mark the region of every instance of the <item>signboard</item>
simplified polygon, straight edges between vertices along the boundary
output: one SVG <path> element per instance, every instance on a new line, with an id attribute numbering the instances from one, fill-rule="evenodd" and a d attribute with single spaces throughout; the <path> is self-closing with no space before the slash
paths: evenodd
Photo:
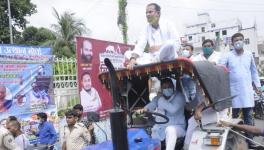
<path id="1" fill-rule="evenodd" d="M 36 120 L 36 113 L 41 112 L 46 112 L 48 116 L 53 118 L 57 116 L 57 112 L 55 103 L 53 99 L 53 81 L 52 83 L 53 67 L 52 69 L 53 58 L 51 48 L 43 47 L 30 47 L 26 46 L 4 45 L 0 45 L 0 120 L 2 124 L 8 116 L 16 116 L 22 124 L 22 128 L 30 137 L 30 132 L 28 132 L 28 129 L 35 125 L 37 125 Z"/>
<path id="2" fill-rule="evenodd" d="M 132 46 L 123 44 L 106 41 L 99 40 L 88 38 L 81 37 L 77 37 L 77 54 L 78 72 L 78 76 L 80 96 L 81 103 L 84 108 L 84 112 L 101 111 L 113 108 L 112 107 L 112 101 L 111 97 L 110 92 L 106 90 L 100 82 L 98 78 L 98 73 L 108 71 L 104 63 L 104 58 L 109 58 L 115 67 L 117 69 L 124 68 L 125 61 L 124 52 L 132 49 Z"/>

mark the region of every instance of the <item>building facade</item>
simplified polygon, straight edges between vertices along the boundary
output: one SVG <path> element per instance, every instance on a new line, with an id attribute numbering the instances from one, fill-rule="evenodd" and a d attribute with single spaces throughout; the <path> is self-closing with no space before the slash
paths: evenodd
<path id="1" fill-rule="evenodd" d="M 193 45 L 195 49 L 195 53 L 199 53 L 201 52 L 202 42 L 206 39 L 211 39 L 215 42 L 216 48 L 216 50 L 221 52 L 223 54 L 231 49 L 232 49 L 231 40 L 231 36 L 236 33 L 238 32 L 242 33 L 245 37 L 245 47 L 244 45 L 245 50 L 251 51 L 257 59 L 258 58 L 257 41 L 257 34 L 256 27 L 255 25 L 249 28 L 242 29 L 242 22 L 238 19 L 234 19 L 226 20 L 215 22 L 211 21 L 211 19 L 208 13 L 200 13 L 202 14 L 198 14 L 199 22 L 195 24 L 189 25 L 186 26 L 185 38 L 187 43 L 189 43 Z"/>
<path id="2" fill-rule="evenodd" d="M 264 76 L 264 42 L 258 42 L 257 30 L 255 23 L 251 27 L 245 28 L 242 27 L 242 22 L 238 19 L 234 19 L 219 21 L 215 22 L 211 21 L 210 15 L 207 13 L 198 14 L 199 22 L 186 26 L 185 37 L 182 38 L 184 42 L 194 45 L 194 53 L 197 54 L 202 51 L 202 42 L 206 39 L 210 39 L 214 41 L 216 46 L 215 49 L 223 55 L 232 49 L 231 40 L 232 35 L 238 32 L 242 33 L 244 36 L 244 50 L 252 52 L 253 55 L 258 68 L 258 70 L 261 76 Z"/>

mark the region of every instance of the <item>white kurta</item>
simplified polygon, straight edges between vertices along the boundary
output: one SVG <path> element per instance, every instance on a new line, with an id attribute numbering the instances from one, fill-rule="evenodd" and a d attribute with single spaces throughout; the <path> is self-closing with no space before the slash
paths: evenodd
<path id="1" fill-rule="evenodd" d="M 141 57 L 144 53 L 145 48 L 148 43 L 151 48 L 151 46 L 168 45 L 175 45 L 173 46 L 175 49 L 179 49 L 180 47 L 180 40 L 178 32 L 176 30 L 172 24 L 168 21 L 161 18 L 159 21 L 159 28 L 157 29 L 155 29 L 149 24 L 146 25 L 138 40 L 134 50 L 131 52 L 140 56 Z M 175 54 L 176 56 L 176 52 L 175 50 Z"/>
<path id="2" fill-rule="evenodd" d="M 241 55 L 237 55 L 236 51 L 234 50 L 230 52 L 222 59 L 221 59 L 220 63 L 228 68 L 230 72 L 229 76 L 230 80 L 231 93 L 232 95 L 236 95 L 238 96 L 234 98 L 232 102 L 232 107 L 235 108 L 239 108 L 254 107 L 254 93 L 252 85 L 252 81 L 257 86 L 255 87 L 260 87 L 260 82 L 258 74 L 253 56 L 250 52 L 246 51 Z"/>
<path id="3" fill-rule="evenodd" d="M 217 112 L 211 108 L 208 108 L 202 112 L 202 124 L 205 125 L 218 122 L 220 120 L 227 120 L 229 119 L 227 114 L 228 110 L 228 108 L 225 109 L 219 112 Z M 184 144 L 185 149 L 188 149 L 191 139 L 193 133 L 195 129 L 198 125 L 195 120 L 193 116 L 188 120 L 188 127 L 186 133 Z M 220 60 L 220 53 L 215 51 L 208 57 L 210 58 L 207 59 L 205 58 L 202 53 L 192 58 L 192 61 L 209 61 L 218 64 Z M 196 99 L 199 100 L 201 99 Z"/>
<path id="4" fill-rule="evenodd" d="M 96 111 L 101 108 L 102 105 L 101 100 L 98 93 L 95 88 L 91 88 L 91 90 L 92 91 L 88 92 L 83 89 L 81 90 L 80 95 L 81 99 L 81 103 L 84 109 L 84 112 L 91 112 Z"/>
<path id="5" fill-rule="evenodd" d="M 194 61 L 203 61 L 207 60 L 211 62 L 213 62 L 217 64 L 219 64 L 220 56 L 221 56 L 219 52 L 213 51 L 213 52 L 209 57 L 208 59 L 205 58 L 203 54 L 204 53 L 201 53 L 195 56 L 193 56 L 191 60 Z"/>

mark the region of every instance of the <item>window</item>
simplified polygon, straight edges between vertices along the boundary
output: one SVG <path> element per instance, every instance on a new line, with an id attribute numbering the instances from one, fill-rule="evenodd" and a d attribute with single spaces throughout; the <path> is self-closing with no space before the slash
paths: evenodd
<path id="1" fill-rule="evenodd" d="M 253 57 L 255 58 L 255 52 L 252 52 Z"/>
<path id="2" fill-rule="evenodd" d="M 215 32 L 216 38 L 219 38 L 220 37 L 220 33 L 219 32 Z"/>
<path id="3" fill-rule="evenodd" d="M 202 43 L 205 39 L 205 38 L 203 35 L 202 39 Z"/>
<path id="4" fill-rule="evenodd" d="M 212 23 L 211 26 L 211 28 L 215 28 L 216 24 L 215 26 L 215 23 Z"/>
<path id="5" fill-rule="evenodd" d="M 248 38 L 247 37 L 244 41 L 246 45 L 249 45 L 250 43 L 250 39 Z"/>
<path id="6" fill-rule="evenodd" d="M 260 54 L 261 53 L 261 55 L 264 55 L 264 50 L 261 50 Z M 263 61 L 264 62 L 264 61 Z M 264 64 L 264 63 L 263 63 Z"/>
<path id="7" fill-rule="evenodd" d="M 189 36 L 188 39 L 190 41 L 192 41 L 192 36 Z"/>
<path id="8" fill-rule="evenodd" d="M 205 27 L 202 27 L 201 30 L 201 32 L 205 32 Z"/>
<path id="9" fill-rule="evenodd" d="M 227 31 L 225 30 L 223 30 L 222 33 L 222 35 L 227 35 Z"/>

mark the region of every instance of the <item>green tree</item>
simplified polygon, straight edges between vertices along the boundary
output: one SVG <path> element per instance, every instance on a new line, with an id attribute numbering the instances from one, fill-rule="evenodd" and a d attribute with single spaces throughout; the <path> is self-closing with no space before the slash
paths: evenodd
<path id="1" fill-rule="evenodd" d="M 31 26 L 26 28 L 25 28 L 23 32 L 22 31 L 22 36 L 20 42 L 19 40 L 19 44 L 29 45 L 42 46 L 48 46 L 52 47 L 56 38 L 55 33 L 52 31 L 46 28 L 40 27 L 42 28 L 38 28 Z"/>
<path id="2" fill-rule="evenodd" d="M 122 33 L 123 41 L 126 45 L 128 40 L 127 31 L 128 29 L 126 17 L 126 12 L 127 0 L 119 0 L 118 3 L 119 9 L 117 23 L 120 28 L 120 29 Z"/>
<path id="3" fill-rule="evenodd" d="M 18 41 L 20 37 L 20 32 L 16 29 L 22 29 L 22 31 L 25 27 L 27 22 L 25 18 L 27 16 L 29 16 L 36 12 L 36 5 L 33 4 L 29 1 L 31 0 L 10 0 L 10 7 L 11 11 L 12 25 L 14 42 L 16 42 Z M 4 43 L 6 44 L 10 43 L 9 23 L 8 14 L 7 0 L 1 0 L 0 3 L 0 43 Z"/>
<path id="4" fill-rule="evenodd" d="M 72 57 L 76 52 L 76 48 L 75 37 L 78 36 L 79 36 L 87 32 L 88 30 L 82 20 L 75 17 L 75 13 L 68 12 L 64 12 L 64 13 L 60 15 L 56 10 L 57 9 L 53 9 L 54 11 L 54 15 L 58 21 L 57 24 L 53 24 L 52 26 L 55 30 L 56 34 L 56 40 L 54 44 L 53 51 L 56 56 L 61 57 L 61 56 Z"/>

